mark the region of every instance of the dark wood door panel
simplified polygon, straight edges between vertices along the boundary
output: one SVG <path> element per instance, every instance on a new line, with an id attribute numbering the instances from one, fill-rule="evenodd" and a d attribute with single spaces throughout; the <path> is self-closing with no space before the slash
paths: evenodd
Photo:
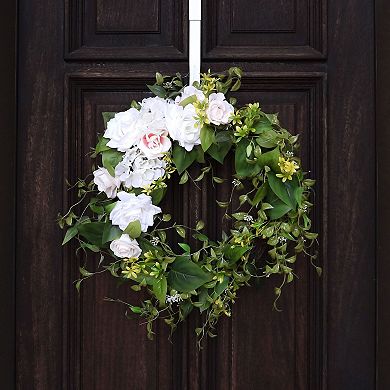
<path id="1" fill-rule="evenodd" d="M 256 1 L 248 0 L 203 0 L 205 26 L 203 38 L 203 55 L 205 59 L 248 59 L 252 60 L 275 59 L 323 59 L 326 55 L 326 24 L 327 16 L 326 12 L 327 2 L 323 0 L 260 0 Z"/>
<path id="2" fill-rule="evenodd" d="M 186 37 L 188 29 L 187 17 L 188 11 L 187 2 L 168 0 L 88 0 L 84 1 L 78 0 L 65 0 L 65 58 L 69 60 L 118 60 L 122 59 L 185 60 L 187 55 L 187 41 Z"/>

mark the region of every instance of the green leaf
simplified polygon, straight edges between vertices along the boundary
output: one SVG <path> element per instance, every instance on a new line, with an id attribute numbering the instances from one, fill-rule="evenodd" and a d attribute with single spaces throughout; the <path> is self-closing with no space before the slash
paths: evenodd
<path id="1" fill-rule="evenodd" d="M 86 223 L 80 224 L 78 226 L 78 230 L 79 234 L 83 237 L 90 243 L 96 245 L 99 247 L 103 246 L 102 245 L 102 237 L 103 233 L 106 223 L 102 222 L 90 222 Z"/>
<path id="2" fill-rule="evenodd" d="M 173 148 L 172 156 L 173 160 L 179 174 L 182 174 L 196 159 L 198 155 L 198 151 L 194 148 L 189 152 L 177 144 L 175 144 Z"/>
<path id="3" fill-rule="evenodd" d="M 261 185 L 257 191 L 252 201 L 252 204 L 255 206 L 259 204 L 265 197 L 267 195 L 268 189 L 268 185 L 265 183 Z"/>
<path id="4" fill-rule="evenodd" d="M 218 143 L 230 142 L 231 144 L 233 137 L 232 138 L 232 133 L 231 131 L 223 130 L 224 131 L 220 131 L 216 132 L 215 137 L 215 142 Z"/>
<path id="5" fill-rule="evenodd" d="M 158 85 L 162 85 L 164 81 L 164 77 L 158 72 L 156 72 L 156 81 Z"/>
<path id="6" fill-rule="evenodd" d="M 273 208 L 266 211 L 271 220 L 275 220 L 280 218 L 290 211 L 292 208 L 284 203 L 280 201 L 281 202 L 274 203 L 272 204 Z"/>
<path id="7" fill-rule="evenodd" d="M 264 114 L 265 116 L 271 123 L 272 124 L 278 125 L 279 123 L 278 117 L 278 113 L 272 114 L 265 114 L 267 113 Z"/>
<path id="8" fill-rule="evenodd" d="M 273 171 L 277 172 L 281 172 L 280 171 L 278 164 L 280 154 L 279 147 L 276 147 L 276 148 L 268 152 L 261 154 L 257 161 L 257 164 L 261 169 L 267 166 L 271 167 Z"/>
<path id="9" fill-rule="evenodd" d="M 191 249 L 189 245 L 185 243 L 178 243 L 178 244 L 185 252 L 185 253 L 189 254 L 191 251 Z"/>
<path id="10" fill-rule="evenodd" d="M 89 206 L 92 211 L 97 214 L 100 215 L 104 214 L 105 210 L 103 206 L 99 206 L 95 203 L 90 203 Z"/>
<path id="11" fill-rule="evenodd" d="M 307 186 L 309 187 L 314 186 L 316 181 L 312 179 L 306 179 L 303 181 L 303 185 Z"/>
<path id="12" fill-rule="evenodd" d="M 85 243 L 81 243 L 81 248 L 86 248 L 90 250 L 95 253 L 101 252 L 100 251 L 100 250 L 99 246 L 93 244 Z"/>
<path id="13" fill-rule="evenodd" d="M 224 248 L 224 254 L 231 264 L 233 264 L 239 260 L 243 255 L 251 249 L 251 247 L 247 246 L 235 245 L 227 244 Z"/>
<path id="14" fill-rule="evenodd" d="M 212 279 L 212 275 L 205 272 L 195 263 L 191 261 L 189 256 L 178 256 L 174 262 L 170 266 L 170 270 L 168 276 L 168 282 L 170 287 L 180 292 L 189 292 L 198 288 Z"/>
<path id="15" fill-rule="evenodd" d="M 277 197 L 281 200 L 292 209 L 295 208 L 295 200 L 290 197 L 287 185 L 283 183 L 281 179 L 277 178 L 275 174 L 271 172 L 267 173 L 268 181 L 270 187 Z"/>
<path id="16" fill-rule="evenodd" d="M 302 187 L 296 187 L 294 193 L 294 197 L 296 201 L 300 208 L 302 205 L 302 199 L 303 191 L 304 191 Z"/>
<path id="17" fill-rule="evenodd" d="M 147 85 L 148 89 L 157 96 L 161 98 L 165 98 L 167 93 L 165 89 L 161 86 L 155 84 L 153 85 Z"/>
<path id="18" fill-rule="evenodd" d="M 122 161 L 124 153 L 111 149 L 107 150 L 102 152 L 102 163 L 103 165 L 114 178 L 115 175 L 115 170 L 116 164 L 117 166 L 120 161 Z"/>
<path id="19" fill-rule="evenodd" d="M 68 229 L 63 240 L 62 245 L 64 245 L 68 242 L 74 237 L 77 235 L 78 231 L 77 226 L 73 226 Z"/>
<path id="20" fill-rule="evenodd" d="M 162 220 L 165 222 L 167 222 L 171 220 L 172 218 L 173 217 L 169 214 L 163 214 L 162 216 Z"/>
<path id="21" fill-rule="evenodd" d="M 220 177 L 213 176 L 213 181 L 219 184 L 221 184 L 226 181 L 226 179 L 218 178 Z"/>
<path id="22" fill-rule="evenodd" d="M 217 297 L 221 295 L 223 291 L 227 288 L 229 282 L 229 278 L 225 276 L 222 282 L 223 283 L 218 283 L 215 287 L 215 289 L 212 295 L 213 300 L 215 300 Z"/>
<path id="23" fill-rule="evenodd" d="M 88 271 L 82 267 L 80 265 L 79 270 L 80 274 L 85 277 L 88 277 L 93 275 L 94 274 Z"/>
<path id="24" fill-rule="evenodd" d="M 272 130 L 272 125 L 268 119 L 266 118 L 262 118 L 254 124 L 253 128 L 257 131 L 254 133 L 259 134 Z"/>
<path id="25" fill-rule="evenodd" d="M 186 237 L 186 232 L 184 228 L 180 226 L 175 226 L 175 229 L 180 236 L 184 238 Z"/>
<path id="26" fill-rule="evenodd" d="M 130 237 L 134 239 L 139 237 L 141 234 L 141 225 L 139 220 L 135 220 L 135 221 L 130 222 L 124 231 L 124 233 L 129 235 Z"/>
<path id="27" fill-rule="evenodd" d="M 103 112 L 102 115 L 104 123 L 104 127 L 105 129 L 107 128 L 107 124 L 110 120 L 114 118 L 116 114 L 115 112 Z"/>
<path id="28" fill-rule="evenodd" d="M 196 95 L 193 95 L 189 96 L 183 100 L 181 101 L 179 105 L 183 107 L 184 107 L 189 104 L 191 104 L 197 101 L 197 99 Z"/>
<path id="29" fill-rule="evenodd" d="M 226 201 L 220 201 L 216 200 L 216 204 L 217 203 L 219 207 L 223 208 L 227 208 L 228 207 L 230 203 Z"/>
<path id="30" fill-rule="evenodd" d="M 247 161 L 247 148 L 250 142 L 249 140 L 244 138 L 237 144 L 235 154 L 235 167 L 237 175 L 241 177 L 251 177 L 257 174 L 261 169 L 255 164 L 249 164 Z"/>
<path id="31" fill-rule="evenodd" d="M 200 136 L 201 144 L 203 151 L 207 151 L 214 142 L 215 141 L 215 137 L 213 129 L 210 126 L 204 125 L 201 130 L 200 132 Z"/>
<path id="32" fill-rule="evenodd" d="M 108 242 L 110 242 L 117 239 L 122 235 L 122 231 L 119 228 L 119 227 L 111 225 L 111 223 L 106 223 L 103 231 L 102 238 L 102 244 L 104 244 Z"/>
<path id="33" fill-rule="evenodd" d="M 256 137 L 256 141 L 259 146 L 266 148 L 275 148 L 277 144 L 277 133 L 271 128 L 261 133 Z"/>
<path id="34" fill-rule="evenodd" d="M 117 203 L 118 202 L 112 202 L 114 203 L 110 203 L 104 206 L 105 210 L 107 214 L 110 214 L 111 212 L 115 207 Z"/>
<path id="35" fill-rule="evenodd" d="M 223 164 L 225 158 L 231 148 L 233 144 L 231 140 L 227 140 L 229 141 L 220 142 L 213 144 L 208 148 L 207 153 L 215 160 L 222 164 Z"/>
<path id="36" fill-rule="evenodd" d="M 232 216 L 234 218 L 239 221 L 245 220 L 244 219 L 247 214 L 248 213 L 243 212 L 239 212 L 237 213 L 233 213 Z"/>
<path id="37" fill-rule="evenodd" d="M 187 171 L 185 171 L 182 175 L 180 179 L 179 184 L 184 184 L 188 181 L 189 177 Z"/>
<path id="38" fill-rule="evenodd" d="M 165 276 L 162 276 L 162 277 L 155 282 L 154 282 L 152 286 L 153 292 L 161 304 L 164 304 L 166 300 L 167 288 L 167 280 Z"/>
<path id="39" fill-rule="evenodd" d="M 95 155 L 104 151 L 110 150 L 110 149 L 107 145 L 107 144 L 110 140 L 106 138 L 102 137 L 101 136 L 95 149 Z"/>
<path id="40" fill-rule="evenodd" d="M 157 205 L 161 202 L 164 197 L 168 188 L 164 187 L 162 188 L 158 188 L 152 191 L 151 195 L 152 199 L 152 203 L 155 205 Z"/>
<path id="41" fill-rule="evenodd" d="M 141 307 L 131 305 L 129 306 L 131 311 L 136 314 L 141 314 L 142 312 L 142 311 Z"/>
<path id="42" fill-rule="evenodd" d="M 233 86 L 231 87 L 231 91 L 233 92 L 238 90 L 241 86 L 241 82 L 240 79 L 237 79 L 237 80 Z"/>
<path id="43" fill-rule="evenodd" d="M 196 225 L 196 228 L 195 228 L 198 232 L 198 230 L 202 230 L 204 228 L 205 224 L 202 220 L 199 220 Z"/>

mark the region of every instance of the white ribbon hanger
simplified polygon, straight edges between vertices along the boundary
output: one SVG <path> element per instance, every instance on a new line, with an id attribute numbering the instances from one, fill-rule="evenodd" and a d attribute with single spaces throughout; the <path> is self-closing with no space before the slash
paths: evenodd
<path id="1" fill-rule="evenodd" d="M 194 81 L 200 81 L 201 48 L 201 3 L 202 0 L 189 0 L 189 73 L 190 85 L 192 85 Z"/>

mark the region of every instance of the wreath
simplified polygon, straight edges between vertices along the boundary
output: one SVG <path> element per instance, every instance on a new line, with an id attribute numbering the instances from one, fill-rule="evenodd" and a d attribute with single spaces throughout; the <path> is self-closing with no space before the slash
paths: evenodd
<path id="1" fill-rule="evenodd" d="M 284 285 L 293 281 L 295 276 L 293 267 L 299 253 L 305 253 L 320 275 L 322 269 L 313 263 L 316 256 L 312 247 L 317 242 L 317 234 L 312 232 L 309 212 L 313 205 L 309 200 L 314 182 L 302 170 L 298 152 L 298 136 L 292 134 L 280 125 L 277 115 L 263 112 L 259 103 L 250 103 L 238 109 L 235 97 L 226 98 L 226 94 L 240 89 L 242 71 L 235 66 L 223 74 L 202 73 L 200 81 L 186 87 L 180 74 L 170 77 L 156 73 L 156 84 L 147 86 L 155 96 L 132 102 L 128 110 L 117 113 L 103 113 L 106 130 L 91 154 L 98 162 L 98 166 L 93 172 L 93 178 L 77 181 L 78 200 L 58 221 L 61 228 L 67 228 L 63 245 L 74 239 L 78 250 L 100 254 L 100 260 L 93 270 L 87 270 L 87 264 L 80 268 L 81 278 L 75 282 L 78 290 L 82 281 L 106 271 L 135 291 L 147 290 L 150 298 L 136 304 L 110 299 L 126 304 L 128 311 L 145 318 L 148 336 L 153 337 L 153 322 L 160 317 L 173 329 L 195 308 L 202 314 L 203 325 L 195 330 L 199 341 L 206 335 L 213 336 L 216 324 L 221 315 L 230 316 L 239 289 L 261 278 L 279 275 L 274 306 Z M 197 183 L 209 175 L 215 187 L 228 180 L 232 183 L 230 197 L 216 201 L 230 224 L 230 230 L 221 232 L 217 240 L 210 239 L 205 232 L 205 223 L 200 220 L 192 228 L 175 222 L 169 214 L 163 214 L 159 205 L 169 188 L 168 183 L 171 178 L 178 175 L 181 186 L 190 180 Z M 214 176 L 214 165 L 223 164 L 229 152 L 234 154 L 235 171 L 231 179 Z M 197 165 L 199 174 L 196 178 L 188 170 L 191 165 Z M 184 242 L 189 235 L 191 241 Z"/>

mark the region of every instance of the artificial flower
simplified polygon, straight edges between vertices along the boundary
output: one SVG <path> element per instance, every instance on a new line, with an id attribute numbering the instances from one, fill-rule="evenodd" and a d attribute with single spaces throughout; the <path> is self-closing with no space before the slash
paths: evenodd
<path id="1" fill-rule="evenodd" d="M 113 225 L 118 225 L 121 230 L 125 230 L 131 221 L 132 222 L 138 220 L 141 225 L 141 231 L 146 232 L 149 226 L 152 226 L 154 222 L 153 220 L 155 215 L 161 212 L 160 208 L 152 204 L 152 198 L 149 196 L 144 194 L 136 195 L 133 193 L 129 193 L 122 191 L 117 194 L 119 200 L 111 212 L 109 217 Z"/>
<path id="2" fill-rule="evenodd" d="M 167 108 L 166 115 L 166 123 L 169 134 L 172 139 L 178 141 L 179 145 L 186 149 L 187 151 L 191 151 L 195 145 L 199 145 L 201 143 L 200 138 L 200 127 L 196 121 L 196 112 L 195 107 L 191 104 L 189 104 L 184 107 L 174 104 L 170 104 Z"/>
<path id="3" fill-rule="evenodd" d="M 151 130 L 150 131 L 146 131 L 146 133 L 142 135 L 139 143 L 139 147 L 142 152 L 149 158 L 163 157 L 164 152 L 165 154 L 171 147 L 171 142 L 168 136 L 168 131 L 164 130 L 159 130 L 155 131 Z"/>
<path id="4" fill-rule="evenodd" d="M 107 129 L 104 134 L 104 138 L 107 138 L 111 140 L 107 143 L 108 147 L 124 152 L 132 146 L 138 143 L 142 134 L 140 130 L 137 125 L 140 117 L 140 114 L 138 110 L 134 108 L 130 108 L 129 110 L 115 114 L 115 117 L 107 123 Z"/>
<path id="5" fill-rule="evenodd" d="M 133 147 L 127 151 L 123 157 L 122 161 L 115 167 L 115 174 L 118 179 L 123 182 L 125 187 L 130 188 L 146 188 L 155 181 L 164 176 L 166 164 L 164 160 L 157 158 L 148 158 L 138 147 Z"/>
<path id="6" fill-rule="evenodd" d="M 232 115 L 233 115 L 234 109 L 232 105 L 226 101 L 224 93 L 212 93 L 209 97 L 208 107 L 206 111 L 207 117 L 210 122 L 216 125 L 220 125 L 229 123 Z"/>
<path id="7" fill-rule="evenodd" d="M 121 183 L 119 179 L 115 177 L 111 176 L 107 169 L 102 167 L 98 169 L 93 172 L 94 179 L 94 183 L 98 186 L 98 190 L 101 192 L 105 192 L 108 198 L 116 198 L 117 190 Z"/>
<path id="8" fill-rule="evenodd" d="M 116 257 L 123 258 L 137 258 L 141 255 L 142 251 L 138 244 L 138 243 L 135 239 L 131 239 L 128 234 L 122 234 L 120 238 L 115 240 L 110 243 L 110 248 Z"/>
<path id="9" fill-rule="evenodd" d="M 284 182 L 288 179 L 288 180 L 292 180 L 292 175 L 298 171 L 299 167 L 299 166 L 295 161 L 287 159 L 287 160 L 282 157 L 279 157 L 279 162 L 278 164 L 280 168 L 281 172 L 281 173 L 276 174 L 277 177 L 282 178 L 283 183 Z"/>

